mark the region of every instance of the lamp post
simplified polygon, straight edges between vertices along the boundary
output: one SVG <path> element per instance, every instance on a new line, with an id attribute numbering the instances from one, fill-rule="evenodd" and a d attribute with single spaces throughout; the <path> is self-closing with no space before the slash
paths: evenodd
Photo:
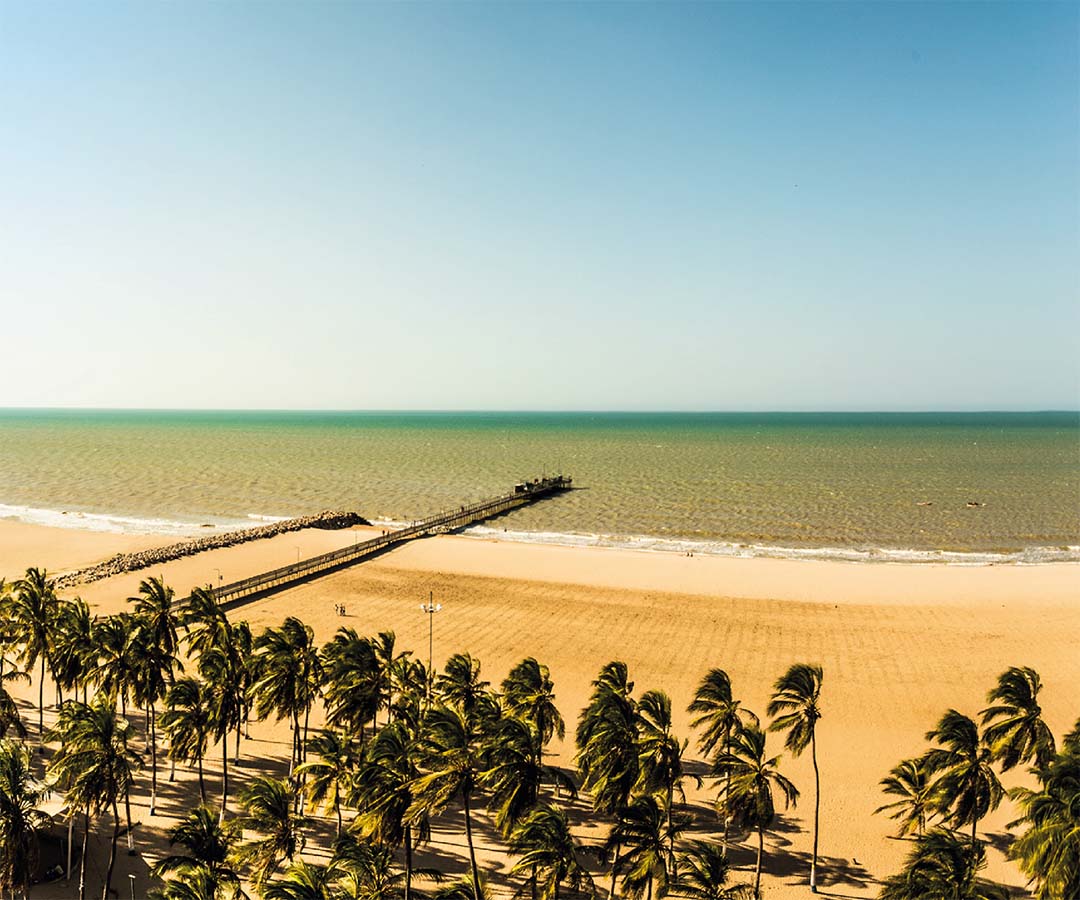
<path id="1" fill-rule="evenodd" d="M 427 700 L 430 705 L 430 699 L 433 677 L 432 663 L 433 637 L 433 618 L 435 613 L 439 612 L 442 608 L 441 604 L 435 604 L 433 601 L 433 593 L 429 591 L 429 601 L 425 604 L 420 604 L 420 609 L 428 615 L 429 621 L 429 644 L 428 667 L 428 679 Z"/>
<path id="2" fill-rule="evenodd" d="M 136 876 L 129 873 L 128 877 L 130 886 L 131 900 L 135 900 L 135 884 Z"/>

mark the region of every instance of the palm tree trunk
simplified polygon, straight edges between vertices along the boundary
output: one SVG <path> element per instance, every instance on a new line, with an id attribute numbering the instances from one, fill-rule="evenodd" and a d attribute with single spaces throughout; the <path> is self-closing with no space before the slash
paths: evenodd
<path id="1" fill-rule="evenodd" d="M 130 785 L 125 791 L 124 797 L 127 828 L 127 839 L 128 855 L 132 856 L 135 855 L 133 840 L 133 832 L 131 816 L 130 797 Z"/>
<path id="2" fill-rule="evenodd" d="M 474 900 L 482 900 L 475 854 L 473 842 L 471 818 L 470 799 L 470 795 L 468 791 L 463 791 L 463 798 L 465 817 L 467 844 L 469 848 L 471 874 L 472 878 L 474 894 Z"/>
<path id="3" fill-rule="evenodd" d="M 616 894 L 616 889 L 617 869 L 619 861 L 621 846 L 616 842 L 614 855 L 611 868 L 611 886 L 609 892 L 609 899 L 614 900 Z"/>
<path id="4" fill-rule="evenodd" d="M 974 852 L 976 848 L 977 842 L 977 833 L 976 835 L 977 827 L 978 817 L 974 817 L 972 824 L 971 841 L 972 851 Z"/>
<path id="5" fill-rule="evenodd" d="M 817 868 L 820 800 L 820 782 L 818 764 L 816 754 L 816 733 L 811 730 L 811 741 L 812 759 L 815 777 L 815 799 L 814 822 L 813 851 L 810 876 L 810 887 L 812 892 L 817 893 Z"/>
<path id="6" fill-rule="evenodd" d="M 112 806 L 114 817 L 114 825 L 112 838 L 110 848 L 110 852 L 106 875 L 102 891 L 102 900 L 108 900 L 108 896 L 111 891 L 111 881 L 114 869 L 118 837 L 119 837 L 120 823 L 119 810 L 114 796 L 112 800 Z"/>
<path id="7" fill-rule="evenodd" d="M 222 791 L 221 806 L 219 817 L 219 823 L 224 821 L 226 813 L 226 809 L 228 789 L 228 764 L 227 741 L 227 734 L 223 734 L 221 739 L 223 751 L 222 755 L 223 763 Z"/>
<path id="8" fill-rule="evenodd" d="M 240 760 L 240 756 L 242 729 L 242 721 L 238 720 L 236 728 L 235 740 L 234 763 L 238 765 Z"/>
<path id="9" fill-rule="evenodd" d="M 90 822 L 89 807 L 84 813 L 84 830 L 80 860 L 79 889 L 79 900 L 85 900 L 85 885 L 86 863 L 88 848 L 88 841 L 90 830 Z"/>
<path id="10" fill-rule="evenodd" d="M 340 798 L 335 792 L 335 809 L 337 817 L 337 837 L 340 838 L 343 830 L 343 824 L 340 800 Z"/>
<path id="11" fill-rule="evenodd" d="M 156 739 L 156 717 L 153 703 L 149 704 L 150 739 L 152 762 L 152 779 L 149 815 L 153 816 L 156 812 L 157 768 Z"/>
<path id="12" fill-rule="evenodd" d="M 669 783 L 667 793 L 666 823 L 668 831 L 668 877 L 673 881 L 675 877 L 674 836 L 672 826 L 673 784 Z"/>
<path id="13" fill-rule="evenodd" d="M 44 733 L 43 722 L 43 689 L 45 674 L 45 664 L 44 655 L 42 655 L 40 669 L 39 694 L 39 747 L 43 746 Z"/>
<path id="14" fill-rule="evenodd" d="M 763 849 L 763 830 L 764 826 L 759 825 L 758 832 L 758 847 L 755 871 L 755 875 L 754 896 L 760 900 L 760 885 L 762 865 Z"/>
<path id="15" fill-rule="evenodd" d="M 723 858 L 726 860 L 728 856 L 730 811 L 729 812 L 730 798 L 730 789 L 731 773 L 729 768 L 725 775 L 724 796 L 723 846 L 722 853 Z M 724 743 L 724 752 L 725 758 L 730 752 L 730 727 L 725 730 Z"/>
<path id="16" fill-rule="evenodd" d="M 405 886 L 404 900 L 411 900 L 411 885 L 413 861 L 412 856 L 412 830 L 411 826 L 406 826 L 405 831 L 405 873 L 406 877 Z"/>
<path id="17" fill-rule="evenodd" d="M 301 762 L 306 762 L 306 755 L 311 704 L 309 704 L 305 710 L 304 724 L 303 729 L 303 734 L 301 746 Z"/>
<path id="18" fill-rule="evenodd" d="M 196 756 L 197 762 L 198 775 L 201 803 L 206 804 L 206 797 L 204 777 L 203 766 L 203 759 L 201 753 Z"/>

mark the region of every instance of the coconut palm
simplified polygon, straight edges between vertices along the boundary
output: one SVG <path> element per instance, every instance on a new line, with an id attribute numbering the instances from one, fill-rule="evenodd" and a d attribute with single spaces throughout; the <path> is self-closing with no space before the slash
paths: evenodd
<path id="1" fill-rule="evenodd" d="M 944 715 L 935 729 L 927 733 L 927 740 L 936 742 L 939 746 L 928 751 L 924 757 L 927 771 L 936 776 L 934 787 L 937 808 L 949 823 L 957 827 L 971 824 L 971 842 L 973 849 L 977 842 L 976 834 L 978 821 L 999 805 L 1003 795 L 1003 789 L 992 765 L 992 752 L 972 719 L 950 708 Z"/>
<path id="2" fill-rule="evenodd" d="M 6 687 L 7 683 L 16 681 L 29 682 L 31 677 L 21 670 L 9 669 L 0 674 L 0 738 L 5 738 L 10 730 L 20 739 L 25 738 L 28 730 L 22 720 L 16 701 L 8 691 Z"/>
<path id="3" fill-rule="evenodd" d="M 623 888 L 630 897 L 652 899 L 654 892 L 659 899 L 667 894 L 676 874 L 669 862 L 669 848 L 689 823 L 689 819 L 686 815 L 670 816 L 654 795 L 647 794 L 635 798 L 630 804 L 619 811 L 607 842 L 607 850 L 612 854 L 622 852 L 612 868 L 623 874 Z"/>
<path id="4" fill-rule="evenodd" d="M 594 810 L 612 815 L 627 805 L 639 775 L 638 733 L 639 721 L 636 702 L 632 696 L 634 684 L 629 680 L 626 663 L 614 661 L 605 665 L 594 682 L 589 704 L 581 713 L 576 731 L 577 763 L 582 779 L 582 788 L 591 793 Z M 619 858 L 619 846 L 615 843 L 611 848 L 612 858 L 610 895 L 614 897 Z"/>
<path id="5" fill-rule="evenodd" d="M 133 671 L 132 693 L 135 703 L 146 710 L 147 727 L 146 742 L 151 754 L 151 791 L 149 813 L 152 817 L 156 813 L 157 771 L 157 704 L 164 699 L 172 674 L 175 660 L 157 641 L 157 637 L 144 622 L 137 620 L 131 647 Z"/>
<path id="6" fill-rule="evenodd" d="M 816 752 L 816 723 L 821 718 L 820 697 L 823 674 L 820 666 L 799 663 L 794 665 L 775 683 L 773 695 L 767 709 L 767 714 L 775 719 L 768 728 L 772 731 L 787 731 L 785 746 L 797 758 L 806 748 L 810 746 L 815 780 L 815 796 L 812 857 L 810 875 L 810 888 L 815 893 L 817 889 L 817 869 L 820 801 L 820 778 Z"/>
<path id="7" fill-rule="evenodd" d="M 96 617 L 92 615 L 88 605 L 79 597 L 69 601 L 62 601 L 57 609 L 53 639 L 53 660 L 54 674 L 61 689 L 69 691 L 74 695 L 81 689 L 83 703 L 87 702 L 87 685 L 97 667 L 99 650 L 94 637 Z"/>
<path id="8" fill-rule="evenodd" d="M 184 629 L 190 655 L 197 657 L 214 646 L 220 648 L 234 642 L 230 623 L 226 613 L 217 600 L 211 586 L 194 588 L 182 609 L 179 623 Z"/>
<path id="9" fill-rule="evenodd" d="M 529 723 L 539 736 L 541 745 L 546 746 L 555 735 L 562 741 L 565 736 L 565 722 L 555 704 L 554 687 L 548 667 L 539 663 L 535 658 L 528 657 L 515 666 L 501 685 L 503 704 L 510 714 Z"/>
<path id="10" fill-rule="evenodd" d="M 130 613 L 121 613 L 100 618 L 95 622 L 92 637 L 98 649 L 98 658 L 92 676 L 98 689 L 114 702 L 119 701 L 122 715 L 126 716 L 126 700 L 136 679 L 136 621 Z"/>
<path id="11" fill-rule="evenodd" d="M 355 822 L 359 832 L 386 847 L 404 847 L 405 864 L 404 879 L 404 899 L 410 900 L 412 892 L 413 864 L 413 848 L 430 837 L 430 819 L 422 810 L 412 817 L 406 817 L 416 799 L 412 789 L 420 774 L 417 762 L 417 742 L 405 721 L 398 718 L 380 730 L 368 745 L 361 771 L 352 784 L 350 801 L 362 811 Z"/>
<path id="12" fill-rule="evenodd" d="M 480 783 L 490 793 L 489 808 L 494 814 L 496 827 L 507 838 L 520 821 L 536 807 L 542 785 L 546 781 L 555 785 L 557 790 L 565 790 L 571 797 L 576 796 L 576 787 L 572 779 L 556 767 L 546 766 L 543 762 L 543 746 L 540 735 L 531 723 L 509 715 L 499 720 L 491 726 L 488 742 L 488 768 L 481 774 Z"/>
<path id="13" fill-rule="evenodd" d="M 323 689 L 327 726 L 358 733 L 363 742 L 365 726 L 375 717 L 379 701 L 379 672 L 378 663 L 372 643 L 351 628 L 340 628 L 331 641 L 320 650 L 324 679 Z"/>
<path id="14" fill-rule="evenodd" d="M 753 900 L 753 886 L 747 883 L 728 884 L 730 865 L 725 854 L 726 848 L 718 848 L 715 844 L 703 841 L 693 841 L 688 850 L 680 855 L 677 881 L 670 886 L 671 892 L 693 900 Z"/>
<path id="15" fill-rule="evenodd" d="M 981 712 L 984 739 L 991 749 L 994 759 L 1000 763 L 1004 772 L 1020 764 L 1034 760 L 1037 767 L 1045 767 L 1055 755 L 1055 743 L 1052 733 L 1043 720 L 1037 698 L 1042 685 L 1038 673 L 1030 667 L 1011 667 L 1000 675 L 996 686 L 987 695 L 988 702 L 993 704 Z"/>
<path id="16" fill-rule="evenodd" d="M 339 872 L 343 873 L 339 881 L 342 897 L 348 900 L 399 900 L 408 889 L 408 876 L 405 872 L 395 871 L 395 861 L 390 847 L 379 842 L 360 841 L 347 831 L 335 842 L 332 863 Z M 443 880 L 442 874 L 435 869 L 417 868 L 411 872 L 411 876 L 438 882 Z M 472 889 L 467 880 L 462 900 L 472 900 Z"/>
<path id="17" fill-rule="evenodd" d="M 380 633 L 370 641 L 376 664 L 376 709 L 385 707 L 389 711 L 393 708 L 394 684 L 394 677 L 400 665 L 410 655 L 407 650 L 400 653 L 395 652 L 396 635 L 391 629 Z"/>
<path id="18" fill-rule="evenodd" d="M 1023 816 L 1008 827 L 1026 826 L 1026 830 L 1016 839 L 1009 852 L 1035 886 L 1035 896 L 1041 900 L 1080 896 L 1080 745 L 1080 728 L 1067 737 L 1062 749 L 1046 767 L 1035 770 L 1041 783 L 1039 791 L 1015 787 L 1009 795 L 1021 808 Z"/>
<path id="19" fill-rule="evenodd" d="M 211 646 L 200 654 L 198 665 L 199 673 L 205 685 L 205 695 L 208 699 L 212 735 L 221 744 L 222 766 L 222 787 L 220 817 L 223 821 L 226 814 L 228 794 L 228 737 L 232 730 L 242 722 L 243 706 L 241 671 L 243 663 L 229 637 L 229 627 L 224 630 L 223 646 Z"/>
<path id="20" fill-rule="evenodd" d="M 153 867 L 153 876 L 170 881 L 175 880 L 199 883 L 203 874 L 208 875 L 214 886 L 214 892 L 208 896 L 213 900 L 234 898 L 241 894 L 239 872 L 232 867 L 232 857 L 240 836 L 240 830 L 235 822 L 220 823 L 210 806 L 202 805 L 195 809 L 169 833 L 169 847 L 182 846 L 188 852 L 183 855 L 175 854 L 165 857 Z"/>
<path id="21" fill-rule="evenodd" d="M 730 814 L 737 825 L 757 829 L 758 845 L 755 869 L 754 897 L 759 897 L 763 856 L 764 832 L 775 820 L 775 793 L 779 792 L 786 808 L 797 803 L 799 793 L 794 784 L 778 771 L 780 756 L 768 758 L 766 754 L 766 734 L 758 728 L 747 726 L 732 738 L 729 750 L 718 757 L 714 769 L 715 774 L 729 779 L 729 793 L 725 801 L 725 814 Z"/>
<path id="22" fill-rule="evenodd" d="M 305 819 L 294 812 L 292 789 L 287 781 L 260 777 L 251 781 L 239 794 L 239 801 L 247 814 L 240 820 L 242 828 L 258 832 L 261 837 L 248 841 L 240 848 L 239 857 L 252 867 L 254 884 L 260 888 L 283 861 L 291 861 L 303 847 L 302 829 L 306 823 Z"/>
<path id="23" fill-rule="evenodd" d="M 5 888 L 13 895 L 17 889 L 24 899 L 28 897 L 31 881 L 38 861 L 38 832 L 48 827 L 51 818 L 38 808 L 46 794 L 46 788 L 33 777 L 29 751 L 19 742 L 5 739 L 0 741 L 0 888 Z"/>
<path id="24" fill-rule="evenodd" d="M 50 661 L 52 627 L 58 602 L 55 591 L 55 580 L 49 579 L 45 569 L 28 568 L 24 577 L 13 584 L 11 594 L 5 605 L 5 613 L 14 634 L 18 635 L 21 650 L 17 661 L 28 671 L 39 663 L 39 745 L 44 738 L 43 707 L 43 690 L 47 665 Z"/>
<path id="25" fill-rule="evenodd" d="M 151 577 L 140 582 L 138 595 L 128 599 L 134 606 L 134 617 L 151 637 L 153 642 L 165 658 L 178 665 L 179 643 L 179 630 L 185 618 L 184 604 L 176 600 L 173 589 L 165 585 L 161 577 Z M 174 672 L 171 664 L 165 675 L 170 686 L 174 680 Z"/>
<path id="26" fill-rule="evenodd" d="M 694 716 L 691 722 L 692 727 L 704 729 L 698 743 L 702 753 L 708 756 L 727 752 L 733 735 L 746 725 L 759 726 L 758 717 L 751 711 L 741 706 L 741 701 L 733 698 L 730 679 L 724 670 L 715 668 L 710 670 L 702 680 L 688 709 Z M 723 854 L 726 858 L 729 840 L 729 820 L 725 815 L 723 826 Z M 723 797 L 726 798 L 729 784 L 725 781 Z"/>
<path id="27" fill-rule="evenodd" d="M 583 862 L 583 848 L 573 840 L 566 815 L 562 809 L 544 804 L 537 807 L 514 829 L 509 842 L 509 851 L 519 857 L 510 869 L 513 874 L 529 873 L 534 895 L 538 886 L 542 900 L 558 900 L 560 887 L 565 882 L 573 891 L 580 891 L 584 888 L 595 894 L 592 878 Z"/>
<path id="28" fill-rule="evenodd" d="M 937 804 L 934 785 L 927 770 L 924 759 L 908 759 L 898 763 L 880 783 L 884 793 L 901 798 L 874 809 L 875 814 L 887 813 L 890 819 L 899 820 L 899 833 L 901 837 L 913 834 L 922 835 L 925 831 L 928 817 L 936 812 Z"/>
<path id="29" fill-rule="evenodd" d="M 439 706 L 432 709 L 425 715 L 419 746 L 422 761 L 421 768 L 424 773 L 413 784 L 414 799 L 405 820 L 415 824 L 428 815 L 443 812 L 456 798 L 462 801 L 474 896 L 473 900 L 482 900 L 473 836 L 472 803 L 481 773 L 487 769 L 487 747 L 483 725 L 487 720 L 485 716 L 468 714 L 460 707 Z M 475 711 L 485 704 L 483 698 L 479 694 L 470 701 Z"/>
<path id="30" fill-rule="evenodd" d="M 460 711 L 463 716 L 471 718 L 478 714 L 489 718 L 498 711 L 493 705 L 489 682 L 482 680 L 480 676 L 481 662 L 470 655 L 458 653 L 449 658 L 443 672 L 435 678 L 434 690 L 445 704 Z"/>
<path id="31" fill-rule="evenodd" d="M 223 884 L 204 868 L 194 867 L 164 881 L 162 886 L 151 889 L 148 893 L 149 900 L 227 900 L 238 895 L 225 893 Z"/>
<path id="32" fill-rule="evenodd" d="M 96 696 L 92 704 L 71 701 L 62 706 L 51 739 L 61 741 L 61 748 L 49 763 L 49 776 L 64 787 L 71 816 L 78 810 L 84 811 L 85 826 L 80 864 L 80 900 L 85 899 L 85 871 L 90 820 L 111 808 L 114 823 L 109 856 L 102 892 L 102 900 L 107 900 L 110 891 L 120 827 L 119 798 L 128 796 L 135 772 L 142 766 L 141 758 L 129 745 L 134 730 L 127 720 L 116 716 L 115 701 L 104 692 Z"/>
<path id="33" fill-rule="evenodd" d="M 975 900 L 1008 900 L 1010 893 L 1000 886 L 980 881 L 977 876 L 979 871 L 985 867 L 985 851 L 981 842 L 970 844 L 961 840 L 953 833 L 940 827 L 918 837 L 901 873 L 884 880 L 879 900 Z"/>
<path id="34" fill-rule="evenodd" d="M 254 686 L 261 676 L 263 659 L 254 652 L 254 639 L 249 623 L 242 620 L 231 625 L 229 630 L 233 651 L 239 660 L 237 692 L 240 699 L 240 707 L 239 720 L 235 727 L 234 761 L 238 764 L 240 759 L 241 736 L 250 737 L 246 732 L 252 707 Z"/>
<path id="35" fill-rule="evenodd" d="M 261 892 L 264 900 L 341 900 L 346 894 L 337 886 L 342 873 L 334 866 L 322 866 L 311 864 L 301 859 L 290 865 L 282 876 L 266 883 Z"/>
<path id="36" fill-rule="evenodd" d="M 205 685 L 196 678 L 180 678 L 170 687 L 165 698 L 165 709 L 161 718 L 161 724 L 169 739 L 169 757 L 174 761 L 194 762 L 197 768 L 201 803 L 206 803 L 206 795 L 203 766 L 203 759 L 208 747 L 209 738 L 214 729 L 214 702 Z"/>
<path id="37" fill-rule="evenodd" d="M 315 642 L 313 629 L 294 617 L 288 617 L 280 628 L 266 628 L 255 642 L 256 654 L 260 660 L 259 680 L 252 687 L 255 710 L 259 720 L 274 714 L 278 720 L 289 718 L 293 729 L 293 744 L 290 762 L 290 774 L 294 767 L 304 761 L 310 710 L 316 698 L 322 678 L 322 665 Z M 301 735 L 301 716 L 304 720 Z"/>
<path id="38" fill-rule="evenodd" d="M 659 796 L 662 800 L 666 818 L 666 829 L 669 840 L 667 867 L 670 877 L 675 878 L 676 866 L 672 817 L 676 793 L 685 802 L 683 782 L 687 776 L 683 766 L 683 755 L 689 742 L 681 741 L 672 733 L 671 700 L 665 692 L 652 690 L 642 695 L 637 706 L 638 722 L 639 774 L 636 790 Z"/>
<path id="39" fill-rule="evenodd" d="M 359 748 L 355 742 L 331 730 L 326 730 L 311 739 L 310 748 L 319 759 L 303 763 L 294 772 L 304 785 L 303 790 L 315 808 L 322 803 L 326 811 L 333 811 L 337 819 L 337 835 L 341 834 L 343 826 L 341 808 L 342 796 L 346 792 L 360 762 Z"/>

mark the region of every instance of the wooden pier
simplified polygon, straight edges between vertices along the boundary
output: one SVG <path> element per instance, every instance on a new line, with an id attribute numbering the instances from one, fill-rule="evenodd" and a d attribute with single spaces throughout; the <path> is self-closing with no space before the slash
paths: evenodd
<path id="1" fill-rule="evenodd" d="M 511 492 L 477 503 L 461 506 L 457 510 L 438 513 L 419 521 L 371 539 L 218 587 L 214 592 L 220 604 L 227 609 L 235 606 L 257 595 L 264 595 L 290 586 L 296 583 L 355 564 L 412 539 L 459 529 L 572 489 L 572 478 L 558 474 L 516 484 Z"/>

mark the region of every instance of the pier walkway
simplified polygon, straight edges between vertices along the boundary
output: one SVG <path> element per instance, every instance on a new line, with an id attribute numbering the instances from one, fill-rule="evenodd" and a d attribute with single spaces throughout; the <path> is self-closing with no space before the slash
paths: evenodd
<path id="1" fill-rule="evenodd" d="M 236 606 L 255 595 L 264 595 L 319 575 L 328 573 L 359 562 L 412 539 L 463 528 L 562 492 L 572 489 L 572 478 L 557 474 L 517 484 L 511 492 L 485 501 L 463 506 L 456 510 L 441 512 L 404 527 L 365 541 L 218 587 L 214 592 L 218 602 L 227 609 Z"/>

